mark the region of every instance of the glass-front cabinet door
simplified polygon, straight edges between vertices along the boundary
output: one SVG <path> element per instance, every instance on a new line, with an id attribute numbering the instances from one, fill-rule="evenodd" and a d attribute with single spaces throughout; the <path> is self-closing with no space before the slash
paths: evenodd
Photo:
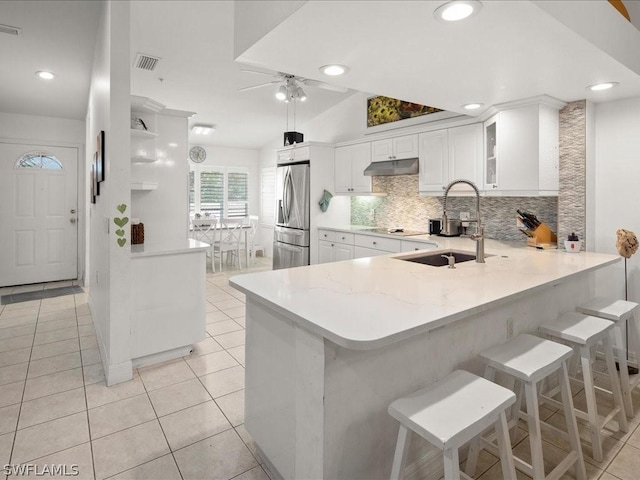
<path id="1" fill-rule="evenodd" d="M 498 177 L 497 172 L 498 166 L 498 162 L 497 125 L 498 115 L 495 115 L 484 123 L 485 129 L 485 153 L 484 190 L 490 194 L 491 190 L 498 190 Z"/>

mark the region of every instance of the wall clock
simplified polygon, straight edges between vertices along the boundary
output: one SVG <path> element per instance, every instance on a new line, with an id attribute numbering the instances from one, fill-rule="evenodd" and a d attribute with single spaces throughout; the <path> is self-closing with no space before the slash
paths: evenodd
<path id="1" fill-rule="evenodd" d="M 205 161 L 206 157 L 206 153 L 205 149 L 200 146 L 195 146 L 190 149 L 189 154 L 189 158 L 195 163 L 201 163 Z"/>

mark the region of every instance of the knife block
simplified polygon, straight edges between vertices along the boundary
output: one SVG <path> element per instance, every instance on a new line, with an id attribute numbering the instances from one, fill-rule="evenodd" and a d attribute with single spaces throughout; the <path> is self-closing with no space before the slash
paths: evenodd
<path id="1" fill-rule="evenodd" d="M 534 230 L 530 231 L 533 237 L 527 237 L 527 246 L 538 247 L 557 248 L 557 236 L 546 224 L 542 223 Z"/>

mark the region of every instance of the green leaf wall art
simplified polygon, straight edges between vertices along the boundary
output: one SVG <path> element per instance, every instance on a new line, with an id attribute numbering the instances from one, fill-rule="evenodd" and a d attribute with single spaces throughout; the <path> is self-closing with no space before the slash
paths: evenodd
<path id="1" fill-rule="evenodd" d="M 121 217 L 114 217 L 113 221 L 115 225 L 119 227 L 115 232 L 117 236 L 117 243 L 120 247 L 124 247 L 126 243 L 125 232 L 123 228 L 128 222 L 129 218 L 125 216 Z M 116 207 L 120 214 L 124 214 L 127 208 L 126 204 L 120 204 Z"/>

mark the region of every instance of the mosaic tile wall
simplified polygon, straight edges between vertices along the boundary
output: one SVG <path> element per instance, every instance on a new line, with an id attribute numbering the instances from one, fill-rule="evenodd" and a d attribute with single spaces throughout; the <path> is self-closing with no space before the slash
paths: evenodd
<path id="1" fill-rule="evenodd" d="M 428 231 L 428 218 L 438 218 L 442 216 L 443 199 L 439 197 L 427 197 L 418 195 L 418 175 L 406 175 L 402 176 L 373 177 L 373 192 L 387 192 L 387 197 L 351 197 L 351 223 L 357 225 L 368 225 L 382 227 L 401 226 L 408 229 L 424 231 Z M 516 227 L 516 210 L 520 209 L 534 214 L 543 222 L 550 226 L 553 231 L 557 231 L 558 218 L 557 220 L 558 202 L 557 197 L 481 197 L 481 217 L 487 238 L 525 242 L 526 238 Z M 458 218 L 460 211 L 468 211 L 474 219 L 476 202 L 475 197 L 448 197 L 448 208 L 451 218 Z"/>
<path id="2" fill-rule="evenodd" d="M 570 232 L 576 232 L 581 240 L 585 241 L 586 210 L 586 100 L 569 103 L 560 112 L 560 193 L 558 205 L 558 239 L 565 240 Z M 584 250 L 587 244 L 582 244 Z"/>

